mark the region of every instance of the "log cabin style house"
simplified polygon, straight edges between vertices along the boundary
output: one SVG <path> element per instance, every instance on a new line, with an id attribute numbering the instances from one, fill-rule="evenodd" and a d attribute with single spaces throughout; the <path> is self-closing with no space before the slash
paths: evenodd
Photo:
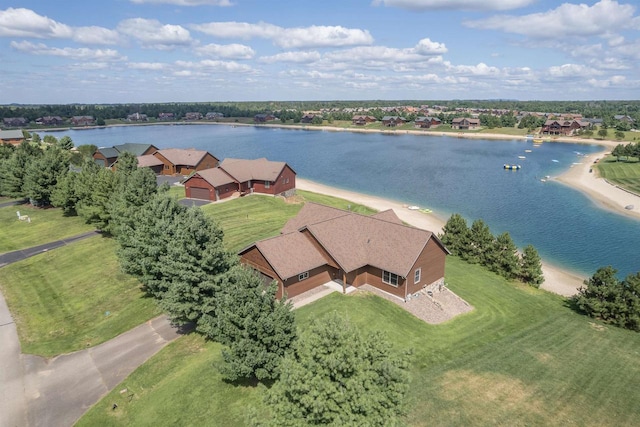
<path id="1" fill-rule="evenodd" d="M 400 116 L 385 116 L 382 118 L 382 122 L 383 126 L 388 127 L 394 127 L 403 125 L 406 123 L 406 119 Z"/>
<path id="2" fill-rule="evenodd" d="M 296 172 L 284 162 L 278 162 L 270 161 L 264 158 L 254 160 L 236 159 L 226 159 L 216 168 L 198 171 L 184 181 L 186 197 L 206 200 L 217 201 L 236 195 L 242 195 L 254 193 L 289 196 L 295 192 L 295 182 Z"/>
<path id="3" fill-rule="evenodd" d="M 352 124 L 355 125 L 360 126 L 364 126 L 370 123 L 374 123 L 378 120 L 373 116 L 367 115 L 357 115 L 352 117 Z"/>
<path id="4" fill-rule="evenodd" d="M 277 282 L 278 289 L 277 296 L 290 298 L 332 281 L 342 284 L 344 292 L 348 286 L 358 287 L 367 284 L 406 301 L 413 294 L 425 288 L 430 289 L 444 284 L 445 259 L 449 252 L 434 233 L 405 225 L 401 221 L 391 209 L 369 216 L 354 213 L 313 203 L 306 203 L 297 216 L 288 221 L 278 236 L 258 241 L 239 252 L 241 262 L 259 272 L 266 283 Z"/>
<path id="5" fill-rule="evenodd" d="M 451 129 L 468 130 L 479 129 L 481 125 L 480 124 L 480 120 L 475 118 L 456 118 L 452 120 Z"/>
<path id="6" fill-rule="evenodd" d="M 587 121 L 571 120 L 556 120 L 550 119 L 546 120 L 541 129 L 541 134 L 552 135 L 561 135 L 568 136 L 574 134 L 575 131 L 581 129 L 585 129 L 589 127 L 591 123 Z"/>
<path id="7" fill-rule="evenodd" d="M 441 125 L 442 124 L 441 120 L 435 117 L 427 117 L 423 116 L 421 117 L 417 117 L 414 122 L 414 127 L 417 128 L 421 128 L 425 129 L 426 128 L 435 128 Z"/>
<path id="8" fill-rule="evenodd" d="M 150 154 L 138 156 L 138 167 L 150 167 L 157 175 L 179 175 L 188 176 L 194 172 L 217 167 L 219 163 L 218 159 L 207 151 L 192 149 L 179 149 L 172 148 L 168 149 L 157 150 Z"/>

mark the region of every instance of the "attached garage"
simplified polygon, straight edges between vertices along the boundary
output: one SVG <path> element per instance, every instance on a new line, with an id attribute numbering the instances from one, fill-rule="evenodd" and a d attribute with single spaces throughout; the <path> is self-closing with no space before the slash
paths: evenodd
<path id="1" fill-rule="evenodd" d="M 210 200 L 210 190 L 207 188 L 190 187 L 191 192 L 190 197 L 196 199 Z"/>

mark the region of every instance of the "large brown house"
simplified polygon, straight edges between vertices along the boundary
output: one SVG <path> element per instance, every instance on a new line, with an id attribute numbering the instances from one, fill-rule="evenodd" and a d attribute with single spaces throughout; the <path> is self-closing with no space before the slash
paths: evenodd
<path id="1" fill-rule="evenodd" d="M 541 129 L 541 133 L 549 135 L 572 135 L 575 131 L 579 129 L 583 129 L 589 127 L 590 123 L 586 121 L 570 120 L 565 120 L 563 119 L 557 120 L 550 119 L 545 121 L 545 122 Z"/>
<path id="2" fill-rule="evenodd" d="M 298 214 L 285 225 L 279 236 L 259 241 L 240 251 L 241 262 L 257 270 L 267 282 L 276 281 L 278 286 L 278 297 L 292 297 L 332 281 L 341 283 L 345 292 L 347 286 L 359 287 L 368 284 L 405 300 L 411 295 L 425 288 L 436 287 L 444 283 L 445 258 L 449 252 L 432 232 L 404 225 L 391 209 L 371 216 L 362 215 L 308 202 Z"/>
<path id="3" fill-rule="evenodd" d="M 150 167 L 156 174 L 169 175 L 182 175 L 186 176 L 194 172 L 206 169 L 214 168 L 218 165 L 219 160 L 208 152 L 203 150 L 187 149 L 177 149 L 172 148 L 154 151 L 152 154 L 143 155 L 138 157 L 138 167 Z"/>
<path id="4" fill-rule="evenodd" d="M 480 120 L 476 118 L 455 118 L 452 122 L 451 129 L 469 130 L 476 129 L 480 128 Z"/>
<path id="5" fill-rule="evenodd" d="M 295 171 L 284 162 L 275 162 L 262 158 L 253 160 L 235 159 L 225 159 L 217 168 L 201 170 L 192 175 L 184 182 L 186 197 L 216 201 L 235 195 L 255 193 L 290 196 L 295 190 Z"/>
<path id="6" fill-rule="evenodd" d="M 414 127 L 419 128 L 433 128 L 437 127 L 442 124 L 441 120 L 435 117 L 429 117 L 423 116 L 415 119 L 414 123 Z"/>

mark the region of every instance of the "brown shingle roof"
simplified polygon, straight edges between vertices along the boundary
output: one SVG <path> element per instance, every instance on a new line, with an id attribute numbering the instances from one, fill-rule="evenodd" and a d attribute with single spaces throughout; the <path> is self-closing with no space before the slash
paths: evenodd
<path id="1" fill-rule="evenodd" d="M 389 210 L 381 211 L 371 216 L 375 218 L 389 222 L 402 225 L 403 224 L 402 220 L 398 217 L 392 209 L 387 209 Z"/>
<path id="2" fill-rule="evenodd" d="M 277 180 L 280 173 L 287 164 L 283 162 L 270 161 L 265 158 L 251 160 L 227 158 L 219 165 L 223 170 L 240 182 L 246 182 L 250 180 L 261 180 L 273 182 Z"/>
<path id="3" fill-rule="evenodd" d="M 163 165 L 163 162 L 155 156 L 152 154 L 148 154 L 150 155 L 137 156 L 138 162 L 138 167 L 150 167 Z"/>
<path id="4" fill-rule="evenodd" d="M 255 245 L 260 251 L 279 276 L 284 280 L 297 275 L 301 273 L 326 264 L 326 261 L 314 246 L 309 239 L 299 232 L 293 232 L 257 242 Z"/>
<path id="5" fill-rule="evenodd" d="M 196 166 L 204 157 L 208 153 L 207 151 L 191 149 L 179 149 L 172 148 L 168 149 L 163 149 L 156 152 L 161 155 L 171 162 L 173 165 Z"/>
<path id="6" fill-rule="evenodd" d="M 218 187 L 227 184 L 236 182 L 235 180 L 222 170 L 219 168 L 212 168 L 199 171 L 194 175 L 198 175 L 214 187 Z"/>
<path id="7" fill-rule="evenodd" d="M 304 205 L 297 215 L 289 220 L 282 229 L 280 233 L 285 234 L 297 231 L 306 226 L 349 214 L 349 212 L 339 209 L 315 203 L 310 202 L 304 204 Z"/>

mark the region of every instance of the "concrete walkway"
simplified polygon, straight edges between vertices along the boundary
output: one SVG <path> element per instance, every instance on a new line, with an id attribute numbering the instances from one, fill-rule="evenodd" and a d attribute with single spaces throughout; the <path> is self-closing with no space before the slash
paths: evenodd
<path id="1" fill-rule="evenodd" d="M 92 348 L 47 359 L 38 356 L 21 354 L 17 329 L 2 293 L 0 293 L 0 427 L 47 426 L 71 426 L 93 405 L 143 363 L 169 343 L 193 328 L 177 328 L 171 325 L 166 316 L 157 317 L 111 340 Z M 91 232 L 47 244 L 0 255 L 0 267 L 96 234 Z"/>
<path id="2" fill-rule="evenodd" d="M 25 204 L 29 201 L 26 199 L 22 199 L 20 200 L 15 200 L 3 202 L 0 203 L 0 208 L 2 208 L 10 206 L 15 206 Z"/>

